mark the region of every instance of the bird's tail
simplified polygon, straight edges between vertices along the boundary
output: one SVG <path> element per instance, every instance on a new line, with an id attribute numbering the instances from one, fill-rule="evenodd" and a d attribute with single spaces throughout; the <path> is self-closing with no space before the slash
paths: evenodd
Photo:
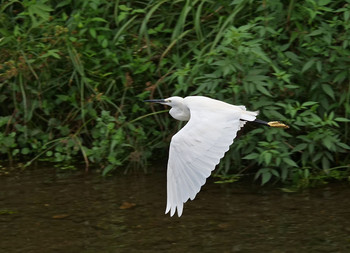
<path id="1" fill-rule="evenodd" d="M 241 116 L 241 120 L 249 121 L 253 121 L 257 118 L 256 117 L 259 113 L 259 111 L 244 111 Z"/>

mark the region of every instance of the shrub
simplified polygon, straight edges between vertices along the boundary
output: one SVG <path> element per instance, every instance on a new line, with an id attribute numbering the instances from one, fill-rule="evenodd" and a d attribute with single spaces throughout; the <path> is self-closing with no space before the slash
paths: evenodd
<path id="1" fill-rule="evenodd" d="M 292 127 L 288 131 L 253 127 L 244 131 L 221 163 L 219 173 L 228 174 L 254 173 L 264 183 L 279 180 L 301 186 L 333 178 L 345 178 L 349 176 L 349 128 L 350 100 L 349 81 L 350 1 L 315 0 L 282 2 L 267 0 L 260 2 L 250 0 L 214 1 L 108 1 L 104 0 L 70 1 L 6 1 L 0 5 L 1 34 L 0 97 L 2 115 L 0 119 L 0 153 L 10 159 L 41 159 L 70 163 L 82 157 L 86 165 L 97 164 L 104 168 L 104 174 L 131 163 L 145 167 L 150 156 L 165 157 L 167 142 L 177 129 L 173 120 L 159 107 L 152 112 L 141 102 L 144 98 L 197 95 L 204 95 L 236 104 L 245 104 L 250 110 L 260 110 L 260 119 L 275 119 L 284 121 Z"/>

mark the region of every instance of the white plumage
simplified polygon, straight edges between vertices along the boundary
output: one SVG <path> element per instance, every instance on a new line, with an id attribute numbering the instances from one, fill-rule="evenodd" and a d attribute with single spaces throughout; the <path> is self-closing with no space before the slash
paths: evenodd
<path id="1" fill-rule="evenodd" d="M 172 217 L 177 210 L 179 218 L 182 214 L 183 210 L 183 204 L 189 199 L 193 200 L 210 175 L 229 148 L 237 134 L 247 121 L 254 121 L 259 112 L 246 111 L 245 106 L 236 106 L 217 100 L 201 96 L 190 96 L 185 98 L 177 97 L 172 97 L 161 100 L 147 100 L 150 102 L 155 102 L 168 105 L 172 107 L 169 113 L 176 119 L 189 122 L 176 134 L 172 138 L 170 146 L 167 175 L 167 202 L 165 214 L 169 212 Z"/>

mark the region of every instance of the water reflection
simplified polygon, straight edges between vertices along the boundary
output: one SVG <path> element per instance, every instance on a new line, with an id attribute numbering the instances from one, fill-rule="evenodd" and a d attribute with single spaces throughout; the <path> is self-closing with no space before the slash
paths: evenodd
<path id="1" fill-rule="evenodd" d="M 124 175 L 104 179 L 95 175 L 78 172 L 70 173 L 58 173 L 55 169 L 30 169 L 14 175 L 0 177 L 1 190 L 0 195 L 0 252 L 200 252 L 350 252 L 350 187 L 346 184 L 331 185 L 321 189 L 314 189 L 307 192 L 288 194 L 275 190 L 267 190 L 241 183 L 226 185 L 214 184 L 212 180 L 207 183 L 194 201 L 186 202 L 183 216 L 179 218 L 175 216 L 171 218 L 164 214 L 166 202 L 166 180 L 165 171 L 145 175 L 141 174 Z"/>

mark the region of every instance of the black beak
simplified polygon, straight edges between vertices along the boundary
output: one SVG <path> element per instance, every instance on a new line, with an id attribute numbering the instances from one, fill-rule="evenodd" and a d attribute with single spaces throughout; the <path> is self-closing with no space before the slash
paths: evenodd
<path id="1" fill-rule="evenodd" d="M 152 100 L 144 100 L 144 102 L 161 103 L 165 103 L 165 100 L 163 99 L 154 99 Z"/>

